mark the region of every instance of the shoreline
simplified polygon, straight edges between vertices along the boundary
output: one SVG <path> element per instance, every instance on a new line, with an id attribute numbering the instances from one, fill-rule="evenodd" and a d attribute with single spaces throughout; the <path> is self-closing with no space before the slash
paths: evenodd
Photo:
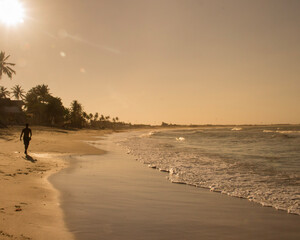
<path id="1" fill-rule="evenodd" d="M 169 173 L 168 179 L 174 183 L 190 185 L 199 188 L 209 189 L 210 191 L 224 194 L 232 197 L 245 199 L 251 202 L 255 202 L 265 207 L 271 207 L 279 211 L 284 211 L 289 214 L 300 216 L 298 200 L 298 190 L 293 182 L 297 175 L 290 174 L 280 169 L 284 165 L 275 161 L 266 161 L 261 165 L 265 168 L 260 168 L 260 172 L 250 171 L 244 167 L 240 167 L 238 172 L 229 168 L 236 165 L 246 165 L 237 154 L 232 153 L 232 158 L 237 157 L 232 161 L 227 161 L 225 156 L 220 157 L 217 148 L 222 146 L 223 142 L 214 143 L 215 149 L 207 154 L 203 154 L 198 151 L 193 152 L 193 146 L 188 144 L 195 144 L 194 134 L 206 136 L 203 129 L 197 129 L 188 134 L 174 131 L 169 134 L 167 131 L 159 131 L 155 137 L 155 132 L 150 132 L 146 134 L 142 134 L 139 141 L 128 141 L 124 146 L 130 155 L 136 156 L 138 161 L 160 171 Z M 274 134 L 282 135 L 283 140 L 288 137 L 292 140 L 296 139 L 293 133 L 300 133 L 297 129 L 292 131 L 282 130 L 273 130 L 262 128 L 253 130 L 266 134 L 272 133 L 271 138 L 275 138 Z M 192 159 L 190 164 L 189 159 L 175 147 L 181 146 L 181 141 L 186 153 L 188 153 L 188 146 L 196 156 L 201 164 L 195 164 Z M 250 160 L 251 154 L 247 155 L 245 149 L 247 144 L 238 150 L 244 153 L 246 158 L 247 166 L 255 167 L 255 161 Z M 286 179 L 291 179 L 291 189 L 287 183 L 286 193 L 283 184 L 280 180 L 280 176 L 287 174 Z M 223 167 L 213 165 L 217 162 L 224 157 L 223 161 L 226 171 L 222 171 Z M 148 147 L 156 145 L 159 141 L 161 146 L 174 147 L 175 148 L 157 147 L 159 149 Z M 239 130 L 241 135 L 245 134 L 247 130 L 235 129 L 234 134 Z M 270 184 L 256 184 L 259 182 L 264 183 L 264 180 Z M 277 172 L 278 176 L 272 174 L 271 170 Z M 222 170 L 215 175 L 215 169 Z M 167 144 L 162 136 L 169 139 Z M 176 149 L 181 154 L 178 154 L 172 149 Z M 202 145 L 208 144 L 204 140 Z M 299 166 L 294 167 L 299 171 Z M 254 157 L 259 159 L 259 155 Z M 206 163 L 208 167 L 203 167 Z M 284 134 L 290 134 L 290 137 Z M 273 157 L 277 160 L 279 157 Z M 177 142 L 175 145 L 175 137 Z M 180 155 L 179 159 L 176 155 Z M 190 155 L 186 155 L 193 159 Z"/>
<path id="2" fill-rule="evenodd" d="M 58 173 L 52 180 L 62 194 L 62 207 L 66 215 L 67 225 L 71 232 L 75 232 L 77 239 L 85 239 L 96 240 L 99 236 L 103 239 L 215 239 L 298 239 L 300 235 L 299 225 L 300 220 L 298 216 L 289 214 L 270 208 L 263 207 L 256 203 L 214 192 L 201 188 L 197 188 L 187 185 L 173 184 L 166 179 L 167 173 L 152 170 L 144 164 L 142 164 L 115 145 L 110 140 L 116 134 L 112 134 L 99 142 L 101 149 L 107 150 L 107 154 L 96 156 L 78 156 L 75 165 Z"/>
<path id="3" fill-rule="evenodd" d="M 29 147 L 29 155 L 25 158 L 23 151 L 23 142 L 19 142 L 19 135 L 21 131 L 22 127 L 15 127 L 8 129 L 0 129 L 0 142 L 1 146 L 0 161 L 0 236 L 1 240 L 9 240 L 14 239 L 19 240 L 41 240 L 60 239 L 73 240 L 74 236 L 67 228 L 65 224 L 65 217 L 62 209 L 60 206 L 60 193 L 49 180 L 50 176 L 68 167 L 69 165 L 68 158 L 76 155 L 99 155 L 105 152 L 92 146 L 86 142 L 94 139 L 95 136 L 100 136 L 111 132 L 110 130 L 104 131 L 89 130 L 67 131 L 59 129 L 33 126 L 33 139 Z"/>
<path id="4" fill-rule="evenodd" d="M 0 155 L 0 221 L 0 240 L 48 240 L 53 239 L 74 240 L 82 229 L 73 228 L 69 221 L 77 221 L 76 211 L 81 210 L 81 205 L 75 206 L 66 206 L 66 198 L 68 201 L 68 189 L 59 189 L 52 180 L 67 172 L 75 172 L 83 169 L 80 162 L 87 158 L 96 160 L 94 167 L 98 166 L 100 158 L 104 168 L 99 169 L 105 177 L 103 183 L 94 185 L 94 189 L 102 189 L 102 194 L 98 201 L 103 201 L 102 196 L 107 207 L 102 209 L 99 215 L 104 214 L 109 220 L 113 217 L 124 219 L 124 208 L 129 208 L 136 213 L 127 213 L 130 221 L 134 221 L 142 215 L 150 214 L 151 222 L 164 220 L 163 225 L 170 220 L 165 215 L 175 216 L 177 211 L 184 215 L 186 211 L 191 213 L 187 217 L 177 220 L 182 224 L 175 227 L 176 221 L 170 221 L 172 227 L 165 232 L 157 225 L 140 225 L 146 232 L 153 227 L 160 233 L 156 237 L 154 232 L 148 232 L 153 239 L 172 231 L 178 234 L 173 234 L 163 239 L 176 239 L 177 235 L 182 233 L 182 239 L 185 235 L 177 229 L 182 228 L 189 231 L 196 231 L 187 224 L 192 217 L 192 224 L 201 230 L 197 236 L 206 239 L 238 239 L 242 238 L 251 239 L 242 232 L 247 231 L 253 238 L 264 239 L 297 239 L 300 235 L 300 230 L 295 230 L 295 225 L 300 224 L 300 220 L 297 216 L 265 207 L 245 199 L 235 198 L 186 184 L 174 184 L 166 179 L 167 173 L 152 170 L 147 165 L 137 161 L 125 151 L 116 150 L 116 147 L 107 147 L 108 140 L 116 134 L 105 136 L 113 131 L 80 130 L 75 132 L 41 127 L 33 127 L 33 142 L 29 149 L 30 159 L 24 159 L 22 153 L 23 143 L 18 140 L 20 129 L 14 128 L 6 138 L 0 130 L 0 143 L 5 149 Z M 105 239 L 112 239 L 117 224 L 124 225 L 126 221 L 116 220 L 108 223 L 102 219 L 101 236 Z M 132 199 L 128 194 L 123 195 L 125 189 L 130 190 L 137 187 L 142 193 Z M 129 187 L 125 185 L 123 189 L 113 184 L 119 181 L 120 175 L 124 181 L 134 182 Z M 145 204 L 150 209 L 154 206 L 164 214 L 157 219 L 159 212 L 147 211 Z M 111 193 L 110 187 L 119 191 L 113 198 L 107 196 Z M 116 166 L 110 165 L 106 160 L 116 157 Z M 137 233 L 129 239 L 140 239 L 142 233 Z M 114 215 L 109 211 L 121 207 L 118 213 Z M 202 218 L 190 215 L 197 210 Z M 154 198 L 146 194 L 148 190 L 154 194 Z M 272 233 L 269 226 L 276 229 L 277 233 Z M 122 235 L 117 235 L 115 239 L 124 239 Z M 118 201 L 120 194 L 125 203 Z M 264 232 L 273 237 L 265 238 Z M 136 197 L 142 196 L 143 201 L 139 201 Z M 137 224 L 148 219 L 139 219 Z M 260 225 L 266 225 L 266 229 L 261 229 Z M 223 230 L 229 227 L 236 230 Z M 167 197 L 166 193 L 171 194 L 172 198 Z M 70 217 L 70 211 L 76 214 Z M 168 201 L 172 206 L 165 205 Z M 163 199 L 155 197 L 162 195 Z M 192 236 L 188 239 L 198 239 Z M 123 169 L 119 169 L 119 165 L 123 166 Z M 133 227 L 126 224 L 126 228 Z M 89 197 L 83 200 L 90 201 Z M 155 186 L 151 186 L 152 180 Z M 209 227 L 209 231 L 203 228 Z M 83 163 L 89 165 L 88 161 Z M 131 170 L 129 166 L 134 166 Z M 131 175 L 126 175 L 128 171 Z M 219 224 L 213 222 L 211 218 Z M 136 229 L 131 229 L 132 233 Z M 255 228 L 255 233 L 251 231 Z M 227 234 L 225 238 L 222 234 Z"/>

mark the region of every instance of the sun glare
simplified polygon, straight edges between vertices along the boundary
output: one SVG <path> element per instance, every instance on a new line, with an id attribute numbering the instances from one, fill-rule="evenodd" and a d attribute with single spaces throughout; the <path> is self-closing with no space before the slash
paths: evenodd
<path id="1" fill-rule="evenodd" d="M 15 25 L 23 22 L 24 14 L 24 9 L 22 4 L 17 0 L 0 0 L 0 21 L 8 25 Z"/>

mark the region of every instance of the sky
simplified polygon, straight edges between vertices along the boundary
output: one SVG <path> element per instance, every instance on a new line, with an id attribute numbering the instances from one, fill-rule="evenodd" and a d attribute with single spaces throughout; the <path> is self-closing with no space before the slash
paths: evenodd
<path id="1" fill-rule="evenodd" d="M 10 27 L 0 21 L 0 49 L 10 55 L 9 62 L 15 62 L 17 74 L 10 80 L 6 77 L 0 80 L 0 85 L 10 88 L 16 84 L 21 85 L 26 91 L 39 84 L 47 84 L 52 94 L 61 98 L 66 107 L 74 100 L 78 100 L 83 106 L 85 111 L 118 117 L 122 121 L 134 123 L 159 124 L 163 121 L 176 124 L 257 124 L 300 123 L 300 30 L 300 1 L 294 0 L 111 0 L 20 0 L 25 10 L 24 22 Z"/>

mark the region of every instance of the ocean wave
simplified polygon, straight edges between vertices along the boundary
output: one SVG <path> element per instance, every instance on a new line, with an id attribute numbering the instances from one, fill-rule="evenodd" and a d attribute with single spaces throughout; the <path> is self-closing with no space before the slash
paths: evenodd
<path id="1" fill-rule="evenodd" d="M 276 131 L 268 130 L 263 130 L 264 133 L 272 133 Z"/>
<path id="2" fill-rule="evenodd" d="M 281 130 L 275 130 L 277 131 L 271 130 L 263 130 L 264 133 L 278 133 L 287 137 L 300 137 L 300 131 L 286 130 L 285 131 Z"/>
<path id="3" fill-rule="evenodd" d="M 189 134 L 196 134 L 203 133 L 205 131 L 203 130 L 194 130 Z"/>
<path id="4" fill-rule="evenodd" d="M 208 157 L 199 152 L 191 151 L 188 149 L 184 149 L 182 145 L 173 148 L 165 147 L 165 139 L 145 138 L 134 138 L 121 141 L 121 145 L 130 150 L 128 153 L 134 155 L 136 159 L 152 168 L 158 169 L 159 171 L 168 172 L 168 179 L 174 183 L 186 184 L 198 187 L 211 189 L 211 191 L 218 192 L 234 197 L 242 198 L 259 203 L 264 206 L 271 206 L 277 209 L 285 210 L 289 213 L 300 215 L 300 191 L 299 193 L 300 178 L 299 174 L 290 174 L 283 172 L 279 172 L 271 167 L 255 163 L 233 162 L 225 161 L 218 157 Z"/>
<path id="5" fill-rule="evenodd" d="M 183 137 L 176 137 L 176 141 L 182 142 L 180 141 L 185 141 L 185 138 Z"/>
<path id="6" fill-rule="evenodd" d="M 235 127 L 230 130 L 234 131 L 241 131 L 243 129 L 240 127 Z"/>
<path id="7" fill-rule="evenodd" d="M 281 131 L 277 130 L 276 132 L 284 135 L 295 137 L 300 137 L 300 131 L 290 131 L 292 130 L 288 131 Z"/>
<path id="8" fill-rule="evenodd" d="M 139 136 L 139 137 L 143 138 L 144 137 L 150 137 L 156 133 L 158 132 L 155 131 L 149 131 L 151 132 L 144 133 Z"/>

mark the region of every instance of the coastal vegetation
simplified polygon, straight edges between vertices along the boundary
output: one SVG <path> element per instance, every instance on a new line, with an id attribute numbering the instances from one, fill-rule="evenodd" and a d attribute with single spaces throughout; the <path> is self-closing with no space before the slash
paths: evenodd
<path id="1" fill-rule="evenodd" d="M 85 112 L 81 103 L 77 100 L 73 100 L 69 107 L 65 107 L 60 97 L 53 96 L 50 92 L 48 85 L 42 84 L 31 88 L 27 93 L 24 90 L 20 85 L 15 85 L 10 91 L 3 86 L 0 86 L 0 115 L 1 113 L 0 121 L 2 126 L 6 125 L 21 124 L 28 122 L 31 124 L 47 126 L 52 126 L 68 128 L 93 128 L 97 129 L 129 127 L 132 124 L 121 122 L 117 116 L 112 118 L 108 115 L 106 116 L 97 112 L 93 114 Z"/>
<path id="2" fill-rule="evenodd" d="M 12 79 L 12 75 L 17 73 L 10 67 L 16 66 L 14 65 L 16 64 L 12 63 L 7 62 L 7 61 L 10 56 L 11 55 L 6 56 L 5 52 L 1 51 L 0 54 L 0 81 L 1 79 L 3 74 L 7 75 L 10 79 Z"/>
<path id="3" fill-rule="evenodd" d="M 40 84 L 30 89 L 26 92 L 21 86 L 17 84 L 10 89 L 10 90 L 3 86 L 0 86 L 0 127 L 5 127 L 9 125 L 16 125 L 27 123 L 36 125 L 78 129 L 84 128 L 99 129 L 114 129 L 133 128 L 150 127 L 150 125 L 125 123 L 119 120 L 119 117 L 113 117 L 95 112 L 94 114 L 85 112 L 81 103 L 77 100 L 72 101 L 69 107 L 64 106 L 61 98 L 54 96 L 50 93 L 50 87 L 46 84 Z M 16 72 L 13 68 L 16 64 L 8 62 L 9 57 L 11 57 L 1 50 L 0 57 L 0 82 L 1 84 L 1 79 L 5 74 L 10 80 Z M 178 127 L 179 125 L 162 122 L 161 127 Z"/>
<path id="4" fill-rule="evenodd" d="M 109 115 L 106 116 L 97 112 L 93 114 L 85 112 L 81 103 L 77 100 L 73 100 L 70 107 L 65 107 L 60 97 L 53 96 L 50 92 L 50 88 L 45 84 L 41 84 L 31 88 L 27 93 L 20 85 L 16 85 L 9 90 L 5 86 L 0 86 L 0 127 L 4 127 L 8 125 L 21 124 L 27 122 L 31 124 L 47 126 L 53 126 L 67 128 L 93 128 L 97 129 L 114 128 L 125 128 L 131 126 L 131 124 L 119 121 L 118 117 L 111 118 Z M 12 67 L 16 65 L 7 61 L 10 56 L 1 51 L 0 56 L 0 80 L 4 74 L 10 79 L 12 79 L 12 75 L 17 73 Z"/>

